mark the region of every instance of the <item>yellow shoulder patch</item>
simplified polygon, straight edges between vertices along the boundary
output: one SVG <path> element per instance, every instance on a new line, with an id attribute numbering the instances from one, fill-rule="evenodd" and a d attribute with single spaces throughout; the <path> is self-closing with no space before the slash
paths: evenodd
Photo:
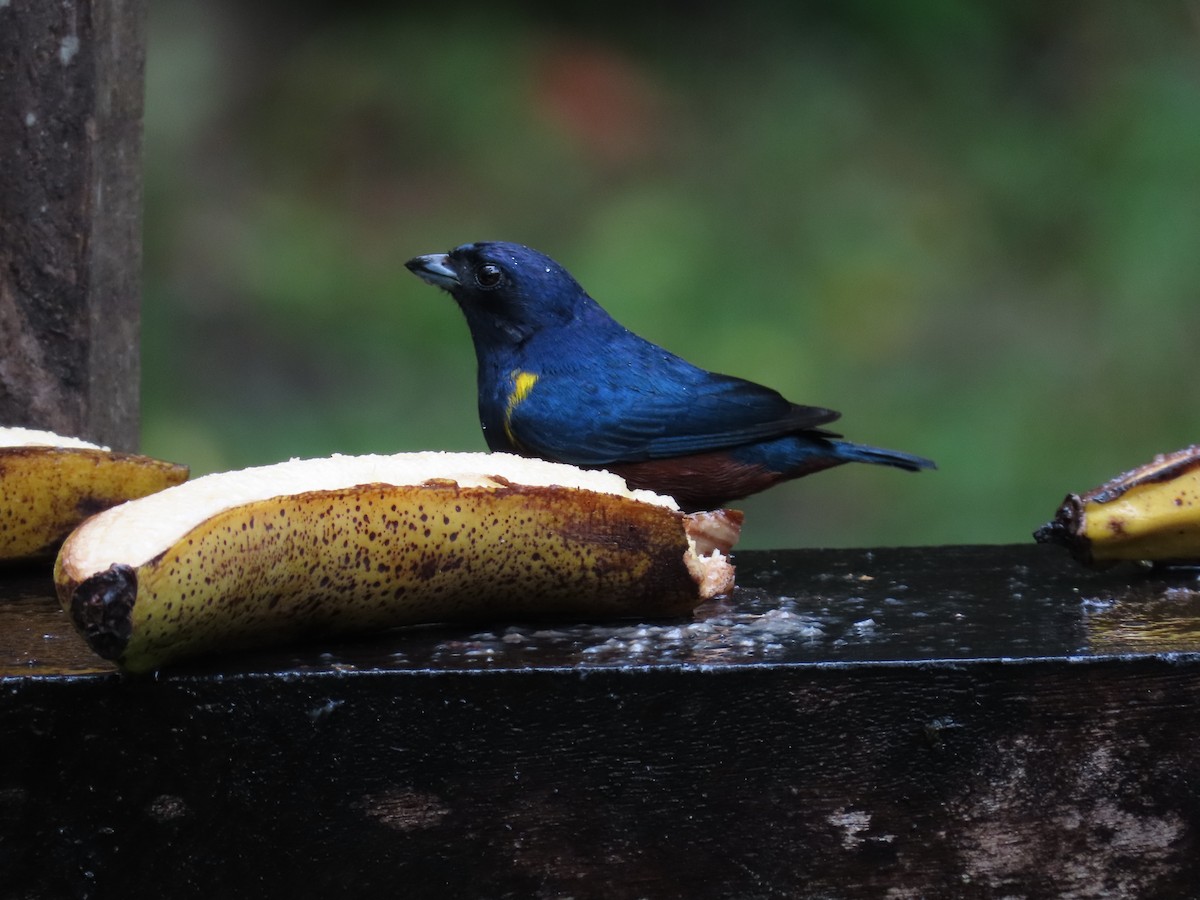
<path id="1" fill-rule="evenodd" d="M 538 380 L 538 375 L 527 371 L 515 370 L 511 373 L 512 387 L 507 397 L 504 424 L 504 430 L 511 443 L 519 447 L 519 443 L 515 438 L 511 428 L 511 418 L 517 406 L 527 398 Z"/>

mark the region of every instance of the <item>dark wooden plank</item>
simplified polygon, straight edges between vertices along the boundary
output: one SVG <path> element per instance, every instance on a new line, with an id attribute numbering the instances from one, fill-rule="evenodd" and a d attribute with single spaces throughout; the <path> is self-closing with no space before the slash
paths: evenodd
<path id="1" fill-rule="evenodd" d="M 0 362 L 0 424 L 33 426 L 91 438 L 124 450 L 136 449 L 138 428 L 138 340 L 141 246 L 141 142 L 145 0 L 65 0 L 53 3 L 13 0 L 0 4 Z"/>
<path id="2" fill-rule="evenodd" d="M 0 772 L 0 867 L 14 896 L 302 896 L 655 897 L 1186 896 L 1200 880 L 1200 738 L 1197 580 L 1194 573 L 1086 572 L 1052 549 L 1034 546 L 910 550 L 749 552 L 739 555 L 741 586 L 729 604 L 705 606 L 692 621 L 583 625 L 405 629 L 363 640 L 228 657 L 138 680 L 111 674 L 72 638 L 47 596 L 45 573 L 7 575 L 5 627 L 24 620 L 0 649 L 10 675 L 0 680 L 0 726 L 6 757 Z"/>

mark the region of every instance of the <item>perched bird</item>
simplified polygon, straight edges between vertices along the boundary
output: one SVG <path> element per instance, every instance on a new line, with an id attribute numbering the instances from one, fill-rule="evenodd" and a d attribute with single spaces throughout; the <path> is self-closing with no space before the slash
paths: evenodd
<path id="1" fill-rule="evenodd" d="M 634 334 L 614 320 L 559 263 L 533 249 L 513 243 L 482 242 L 463 245 L 447 253 L 418 256 L 405 264 L 418 277 L 449 292 L 465 314 L 478 360 L 478 406 L 485 439 L 491 449 L 617 472 L 633 486 L 671 495 L 686 510 L 712 509 L 784 481 L 849 462 L 884 464 L 911 471 L 935 467 L 931 461 L 909 454 L 851 443 L 820 427 L 840 417 L 833 410 L 793 404 L 774 390 L 742 379 L 709 372 Z"/>

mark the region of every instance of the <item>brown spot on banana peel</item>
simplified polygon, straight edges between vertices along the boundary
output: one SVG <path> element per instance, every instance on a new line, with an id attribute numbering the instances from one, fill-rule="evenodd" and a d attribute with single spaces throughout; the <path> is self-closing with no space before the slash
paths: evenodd
<path id="1" fill-rule="evenodd" d="M 56 565 L 56 581 L 63 605 L 95 651 L 132 671 L 147 671 L 178 658 L 254 645 L 274 644 L 307 635 L 331 635 L 425 622 L 497 619 L 656 617 L 686 614 L 702 599 L 732 588 L 733 569 L 720 555 L 703 561 L 689 546 L 688 528 L 701 535 L 715 529 L 666 507 L 583 489 L 510 485 L 498 488 L 468 487 L 441 480 L 417 486 L 371 485 L 290 495 L 231 507 L 206 519 L 152 559 L 136 567 L 116 565 L 100 572 L 72 572 L 67 544 Z M 721 521 L 717 541 L 727 547 L 740 513 Z"/>

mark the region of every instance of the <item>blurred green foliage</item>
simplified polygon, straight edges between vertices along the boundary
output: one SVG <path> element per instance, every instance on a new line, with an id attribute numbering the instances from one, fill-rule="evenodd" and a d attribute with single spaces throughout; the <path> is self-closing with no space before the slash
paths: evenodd
<path id="1" fill-rule="evenodd" d="M 852 439 L 933 456 L 941 470 L 914 476 L 874 467 L 845 467 L 747 499 L 746 547 L 1025 541 L 1069 490 L 1083 489 L 1159 453 L 1200 440 L 1200 398 L 1194 378 L 1200 321 L 1200 32 L 1195 5 L 1096 2 L 976 4 L 949 2 L 660 6 L 470 5 L 418 10 L 371 4 L 204 4 L 159 0 L 152 5 L 146 110 L 147 183 L 143 450 L 207 471 L 325 453 L 484 448 L 475 413 L 474 360 L 465 325 L 450 298 L 409 276 L 403 260 L 481 238 L 522 241 L 557 257 L 621 322 L 701 365 L 774 385 L 791 399 L 843 410 L 842 428 Z"/>

